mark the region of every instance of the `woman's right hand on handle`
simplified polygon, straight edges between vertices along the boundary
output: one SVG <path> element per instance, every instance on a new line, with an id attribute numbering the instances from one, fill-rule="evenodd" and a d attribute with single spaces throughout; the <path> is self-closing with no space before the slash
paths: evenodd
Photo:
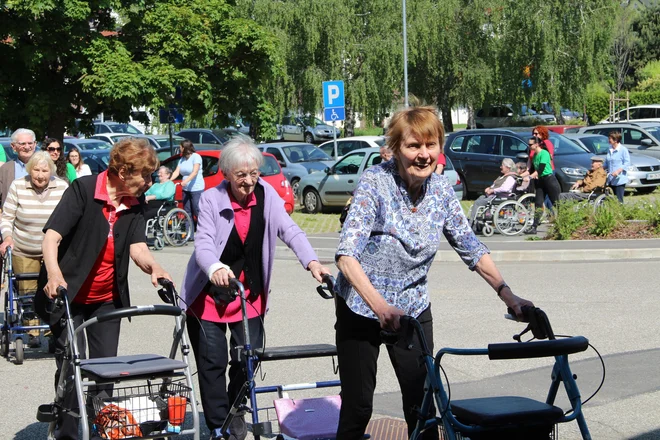
<path id="1" fill-rule="evenodd" d="M 229 279 L 236 278 L 233 272 L 229 269 L 225 268 L 222 268 L 215 271 L 212 275 L 210 279 L 211 283 L 217 286 L 221 287 L 225 287 L 229 286 Z"/>
<path id="2" fill-rule="evenodd" d="M 49 298 L 52 299 L 56 298 L 58 294 L 58 288 L 60 287 L 67 288 L 68 285 L 61 275 L 57 276 L 49 277 L 46 286 L 44 287 L 44 291 Z"/>
<path id="3" fill-rule="evenodd" d="M 13 240 L 11 237 L 7 237 L 0 245 L 0 255 L 5 256 L 7 247 L 13 247 Z"/>
<path id="4" fill-rule="evenodd" d="M 400 318 L 405 315 L 402 310 L 388 304 L 386 304 L 381 308 L 377 311 L 375 311 L 379 321 L 382 330 L 397 332 L 400 328 Z"/>

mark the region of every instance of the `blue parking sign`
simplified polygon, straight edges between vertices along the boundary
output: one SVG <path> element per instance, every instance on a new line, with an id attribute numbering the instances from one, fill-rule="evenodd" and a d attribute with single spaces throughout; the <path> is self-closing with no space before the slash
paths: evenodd
<path id="1" fill-rule="evenodd" d="M 324 108 L 324 121 L 341 121 L 345 120 L 345 107 L 337 107 L 333 108 Z"/>
<path id="2" fill-rule="evenodd" d="M 344 107 L 345 103 L 344 98 L 344 81 L 323 81 L 323 94 L 324 108 Z"/>

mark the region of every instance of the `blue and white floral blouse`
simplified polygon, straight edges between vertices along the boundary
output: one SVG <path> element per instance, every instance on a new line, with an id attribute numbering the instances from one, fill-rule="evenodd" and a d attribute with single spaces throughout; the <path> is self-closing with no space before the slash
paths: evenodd
<path id="1" fill-rule="evenodd" d="M 424 182 L 422 194 L 415 205 L 410 199 L 405 184 L 397 171 L 395 161 L 391 160 L 365 170 L 355 191 L 353 201 L 340 236 L 340 243 L 335 257 L 350 256 L 356 258 L 374 287 L 378 290 L 388 303 L 404 311 L 406 315 L 417 317 L 429 306 L 427 274 L 438 249 L 442 233 L 472 271 L 482 256 L 490 251 L 479 241 L 470 227 L 451 185 L 445 177 L 434 173 Z M 336 293 L 345 300 L 350 309 L 357 314 L 373 319 L 377 317 L 340 271 L 335 287 Z"/>

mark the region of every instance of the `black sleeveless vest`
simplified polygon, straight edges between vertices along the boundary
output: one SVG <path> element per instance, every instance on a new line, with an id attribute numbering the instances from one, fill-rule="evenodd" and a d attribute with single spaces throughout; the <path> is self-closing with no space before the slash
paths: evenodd
<path id="1" fill-rule="evenodd" d="M 263 260 L 262 249 L 265 231 L 264 208 L 264 189 L 260 184 L 256 184 L 254 192 L 256 199 L 256 205 L 251 207 L 250 224 L 247 236 L 245 242 L 242 242 L 234 225 L 230 234 L 226 245 L 220 258 L 220 261 L 229 266 L 236 277 L 239 277 L 242 271 L 245 276 L 245 287 L 250 289 L 251 297 L 258 295 L 263 291 L 263 285 L 262 270 Z"/>

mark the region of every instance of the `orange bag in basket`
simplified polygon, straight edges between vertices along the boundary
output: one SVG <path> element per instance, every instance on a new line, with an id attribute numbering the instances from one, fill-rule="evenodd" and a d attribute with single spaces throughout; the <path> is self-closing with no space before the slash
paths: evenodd
<path id="1" fill-rule="evenodd" d="M 97 415 L 94 422 L 98 429 L 98 433 L 103 439 L 116 440 L 142 436 L 141 431 L 134 417 L 131 412 L 114 404 L 109 404 L 104 407 Z"/>

